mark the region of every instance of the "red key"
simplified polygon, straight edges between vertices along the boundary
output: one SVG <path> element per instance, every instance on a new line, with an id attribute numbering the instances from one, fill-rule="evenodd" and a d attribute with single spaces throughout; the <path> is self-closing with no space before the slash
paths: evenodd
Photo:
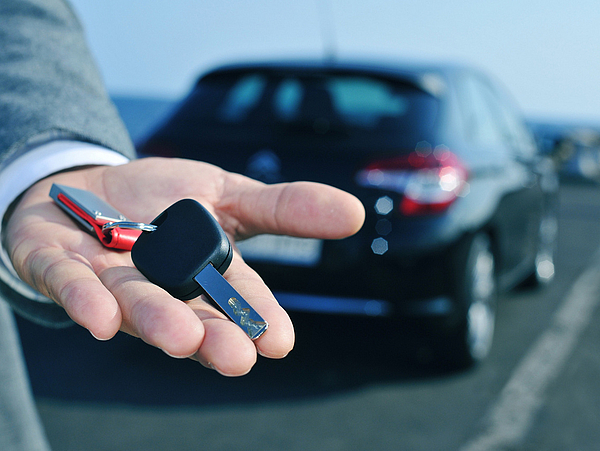
<path id="1" fill-rule="evenodd" d="M 95 234 L 104 246 L 115 249 L 130 251 L 133 245 L 147 224 L 130 222 L 127 218 L 111 206 L 90 192 L 62 185 L 53 184 L 50 193 L 54 201 L 70 216 L 90 233 Z"/>

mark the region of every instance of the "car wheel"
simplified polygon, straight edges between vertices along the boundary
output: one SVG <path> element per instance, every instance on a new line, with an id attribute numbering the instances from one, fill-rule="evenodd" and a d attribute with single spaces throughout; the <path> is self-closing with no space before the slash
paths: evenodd
<path id="1" fill-rule="evenodd" d="M 525 287 L 533 287 L 542 286 L 548 284 L 554 279 L 555 273 L 554 257 L 556 251 L 558 236 L 558 221 L 555 212 L 550 212 L 545 215 L 540 223 L 538 237 L 538 248 L 535 259 L 534 267 L 531 273 L 522 285 Z"/>
<path id="2" fill-rule="evenodd" d="M 488 356 L 492 345 L 495 325 L 498 292 L 495 268 L 495 261 L 490 238 L 486 233 L 478 233 L 460 243 L 453 258 L 454 276 L 452 295 L 457 306 L 458 318 L 449 335 L 445 337 L 445 354 L 443 358 L 446 362 L 458 367 L 467 367 L 483 360 Z"/>

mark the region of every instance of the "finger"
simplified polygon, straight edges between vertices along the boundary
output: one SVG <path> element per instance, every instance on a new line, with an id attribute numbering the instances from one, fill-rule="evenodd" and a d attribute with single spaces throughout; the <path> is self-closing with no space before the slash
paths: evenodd
<path id="1" fill-rule="evenodd" d="M 21 278 L 42 294 L 52 299 L 64 308 L 69 316 L 76 322 L 89 330 L 96 338 L 104 340 L 111 338 L 119 329 L 121 322 L 120 310 L 116 301 L 112 295 L 102 284 L 97 277 L 91 262 L 82 255 L 82 250 L 88 250 L 93 256 L 101 246 L 90 237 L 77 230 L 73 224 L 48 205 L 46 199 L 36 202 L 30 193 L 22 202 L 19 209 L 13 214 L 7 228 L 7 245 L 15 269 Z"/>
<path id="2" fill-rule="evenodd" d="M 329 239 L 339 239 L 356 233 L 363 224 L 365 215 L 364 208 L 357 198 L 343 191 L 329 186 L 307 182 L 299 182 L 286 184 L 266 185 L 235 174 L 228 174 L 225 184 L 225 190 L 220 201 L 216 206 L 218 215 L 224 214 L 224 227 L 228 230 L 234 230 L 238 236 L 246 236 L 258 233 L 272 233 Z"/>
<path id="3" fill-rule="evenodd" d="M 268 328 L 254 343 L 259 353 L 265 357 L 274 358 L 283 358 L 291 351 L 294 345 L 295 338 L 293 324 L 285 311 L 278 303 L 270 290 L 256 272 L 246 264 L 239 255 L 236 253 L 229 269 L 225 275 L 226 279 L 269 324 Z"/>
<path id="4" fill-rule="evenodd" d="M 205 331 L 201 321 L 186 304 L 170 296 L 166 291 L 151 283 L 134 268 L 128 267 L 112 267 L 103 271 L 100 275 L 100 279 L 108 289 L 112 292 L 119 303 L 123 319 L 123 330 L 142 339 L 147 343 L 161 349 L 170 356 L 181 358 L 190 356 L 196 353 L 204 339 Z"/>
<path id="5" fill-rule="evenodd" d="M 15 249 L 14 255 L 15 267 L 21 268 L 22 278 L 44 295 L 52 299 L 64 308 L 67 313 L 75 322 L 88 329 L 93 336 L 102 340 L 108 340 L 116 334 L 121 324 L 121 315 L 119 307 L 114 297 L 99 280 L 92 269 L 90 264 L 78 254 L 59 248 L 48 247 L 27 254 L 25 260 L 19 257 L 19 248 Z"/>
<path id="6" fill-rule="evenodd" d="M 223 375 L 232 377 L 245 375 L 250 371 L 256 362 L 257 356 L 255 345 L 237 325 L 228 319 L 211 317 L 202 320 L 206 333 L 205 338 L 198 351 L 196 357 L 203 365 L 211 368 Z M 203 317 L 204 308 L 194 309 L 199 317 Z"/>
<path id="7" fill-rule="evenodd" d="M 278 304 L 269 290 L 255 272 L 245 264 L 241 258 L 236 254 L 232 263 L 226 275 L 228 281 L 270 325 L 267 330 L 258 340 L 252 341 L 241 328 L 222 314 L 215 316 L 214 309 L 200 298 L 188 302 L 188 306 L 194 310 L 197 316 L 201 319 L 206 330 L 206 336 L 196 356 L 201 363 L 216 370 L 222 375 L 231 376 L 240 376 L 248 373 L 256 362 L 257 349 L 261 355 L 271 358 L 284 358 L 294 346 L 294 333 L 293 326 L 287 314 Z"/>

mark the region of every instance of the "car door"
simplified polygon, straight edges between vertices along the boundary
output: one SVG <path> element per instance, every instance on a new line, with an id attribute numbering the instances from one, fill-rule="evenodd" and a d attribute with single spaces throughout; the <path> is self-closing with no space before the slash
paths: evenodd
<path id="1" fill-rule="evenodd" d="M 495 209 L 490 221 L 499 255 L 498 262 L 501 283 L 508 285 L 512 283 L 524 272 L 535 254 L 537 235 L 541 213 L 542 195 L 538 176 L 535 171 L 535 158 L 524 137 L 515 132 L 513 125 L 519 120 L 508 111 L 504 100 L 490 80 L 478 73 L 468 73 L 463 78 L 463 93 L 466 105 L 470 138 L 478 154 L 478 169 L 485 181 L 484 189 L 492 191 L 486 201 L 495 203 L 486 207 Z"/>

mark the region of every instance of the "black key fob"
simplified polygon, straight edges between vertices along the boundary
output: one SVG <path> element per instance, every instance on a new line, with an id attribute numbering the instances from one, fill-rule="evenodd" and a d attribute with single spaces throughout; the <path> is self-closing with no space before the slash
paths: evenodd
<path id="1" fill-rule="evenodd" d="M 152 282 L 169 292 L 172 296 L 182 300 L 188 300 L 203 294 L 204 290 L 193 278 L 210 263 L 222 275 L 230 265 L 233 255 L 232 247 L 225 233 L 214 217 L 197 201 L 190 199 L 182 199 L 168 208 L 151 222 L 158 227 L 155 231 L 142 233 L 133 246 L 131 256 L 136 267 Z"/>

